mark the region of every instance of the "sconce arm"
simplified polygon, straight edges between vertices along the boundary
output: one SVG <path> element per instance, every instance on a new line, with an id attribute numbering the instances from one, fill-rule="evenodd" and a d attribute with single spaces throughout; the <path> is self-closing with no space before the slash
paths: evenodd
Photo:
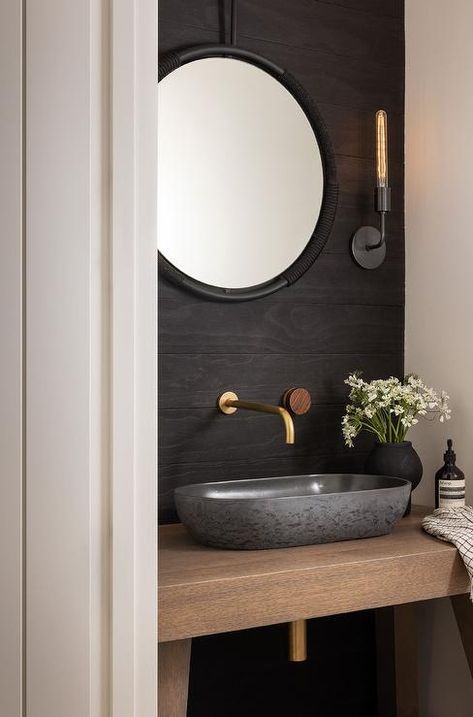
<path id="1" fill-rule="evenodd" d="M 385 240 L 385 219 L 386 211 L 379 211 L 380 217 L 380 237 L 378 242 L 374 244 L 366 244 L 366 251 L 371 251 L 380 248 L 384 244 Z"/>
<path id="2" fill-rule="evenodd" d="M 376 210 L 380 215 L 380 237 L 377 243 L 366 245 L 366 250 L 371 251 L 379 248 L 385 243 L 386 225 L 386 213 L 391 210 L 391 191 L 390 187 L 376 187 L 375 192 L 375 206 Z"/>

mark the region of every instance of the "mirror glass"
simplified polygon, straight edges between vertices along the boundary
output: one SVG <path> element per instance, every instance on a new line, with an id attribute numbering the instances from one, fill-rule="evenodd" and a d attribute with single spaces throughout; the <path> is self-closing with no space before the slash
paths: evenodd
<path id="1" fill-rule="evenodd" d="M 314 132 L 303 110 L 290 92 L 267 72 L 247 62 L 232 58 L 214 57 L 189 62 L 166 76 L 159 84 L 158 165 L 158 249 L 171 264 L 189 277 L 213 286 L 239 289 L 268 282 L 283 273 L 302 253 L 313 233 L 321 210 L 324 185 L 322 158 Z"/>

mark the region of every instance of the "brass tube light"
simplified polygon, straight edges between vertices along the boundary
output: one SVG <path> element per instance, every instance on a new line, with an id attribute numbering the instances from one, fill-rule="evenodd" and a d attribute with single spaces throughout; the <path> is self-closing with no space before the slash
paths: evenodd
<path id="1" fill-rule="evenodd" d="M 388 169 L 387 146 L 387 113 L 383 110 L 378 110 L 376 114 L 376 161 L 377 187 L 388 187 Z"/>
<path id="2" fill-rule="evenodd" d="M 351 246 L 352 255 L 357 264 L 366 269 L 375 269 L 383 263 L 386 255 L 385 230 L 385 222 L 386 214 L 391 208 L 391 191 L 389 186 L 388 163 L 388 136 L 387 115 L 384 110 L 377 110 L 375 120 L 376 154 L 376 174 L 375 207 L 380 216 L 380 228 L 369 226 L 362 226 L 355 233 L 352 239 Z"/>

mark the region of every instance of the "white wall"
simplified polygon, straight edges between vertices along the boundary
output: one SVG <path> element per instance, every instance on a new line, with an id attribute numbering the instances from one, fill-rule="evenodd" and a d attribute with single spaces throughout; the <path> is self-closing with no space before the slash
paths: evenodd
<path id="1" fill-rule="evenodd" d="M 106 176 L 108 139 L 101 136 L 107 117 L 102 97 L 107 98 L 107 86 L 102 86 L 106 53 L 102 51 L 101 3 L 26 0 L 26 433 L 26 708 L 28 716 L 98 717 L 108 713 L 109 575 L 108 498 L 110 479 L 107 461 L 108 356 L 107 352 L 108 276 L 107 190 L 103 189 L 103 172 Z"/>
<path id="2" fill-rule="evenodd" d="M 470 38 L 473 21 L 473 3 L 469 0 L 406 0 L 406 370 L 419 373 L 426 381 L 450 394 L 454 417 L 447 425 L 422 423 L 411 435 L 424 464 L 424 479 L 415 494 L 415 502 L 433 505 L 433 474 L 440 467 L 447 437 L 453 437 L 459 463 L 467 475 L 467 498 L 473 502 L 473 232 L 472 228 L 473 106 L 473 45 Z M 426 717 L 465 717 L 472 715 L 473 689 L 448 601 L 440 601 L 420 610 L 421 626 L 422 714 Z"/>

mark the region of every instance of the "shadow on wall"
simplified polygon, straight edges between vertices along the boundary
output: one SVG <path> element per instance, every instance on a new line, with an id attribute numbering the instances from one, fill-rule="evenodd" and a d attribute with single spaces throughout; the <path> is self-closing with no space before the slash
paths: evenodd
<path id="1" fill-rule="evenodd" d="M 376 675 L 374 615 L 371 610 L 347 615 L 326 617 L 308 622 L 308 660 L 303 663 L 290 663 L 287 658 L 288 626 L 282 625 L 193 639 L 188 717 L 314 717 L 377 717 L 376 700 Z"/>
<path id="2" fill-rule="evenodd" d="M 417 611 L 420 659 L 419 670 L 419 697 L 421 717 L 471 717 L 473 710 L 473 683 L 463 651 L 458 648 L 459 638 L 457 625 L 449 599 L 443 599 L 419 603 Z M 444 686 L 434 696 L 431 688 L 432 683 Z"/>

